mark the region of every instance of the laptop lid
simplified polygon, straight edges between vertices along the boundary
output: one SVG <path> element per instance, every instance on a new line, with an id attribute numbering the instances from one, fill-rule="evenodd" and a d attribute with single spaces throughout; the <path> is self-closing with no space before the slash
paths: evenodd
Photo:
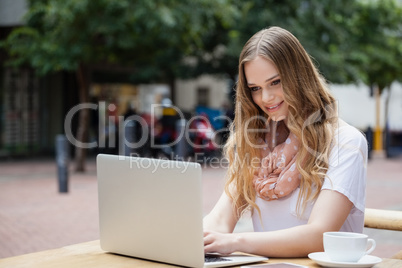
<path id="1" fill-rule="evenodd" d="M 202 267 L 204 262 L 202 218 L 202 207 L 201 166 L 197 163 L 144 158 L 109 155 L 97 155 L 97 168 L 99 203 L 100 233 L 101 248 L 106 251 L 147 259 L 187 266 Z"/>
<path id="2" fill-rule="evenodd" d="M 97 157 L 100 239 L 101 248 L 106 251 L 145 259 L 191 267 L 216 267 L 263 260 L 267 258 L 248 257 L 242 256 L 227 259 L 222 262 L 204 264 L 203 227 L 201 167 L 198 163 L 134 157 L 99 154 Z"/>

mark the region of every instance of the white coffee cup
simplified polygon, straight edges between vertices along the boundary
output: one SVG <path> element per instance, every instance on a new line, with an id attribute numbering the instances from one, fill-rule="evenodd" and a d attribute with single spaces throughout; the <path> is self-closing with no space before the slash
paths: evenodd
<path id="1" fill-rule="evenodd" d="M 325 253 L 327 254 L 332 261 L 341 262 L 356 262 L 365 255 L 371 253 L 375 249 L 376 245 L 375 240 L 371 239 L 366 235 L 361 233 L 343 232 L 325 232 L 323 236 L 323 241 Z M 370 249 L 366 250 L 369 244 L 371 244 Z"/>

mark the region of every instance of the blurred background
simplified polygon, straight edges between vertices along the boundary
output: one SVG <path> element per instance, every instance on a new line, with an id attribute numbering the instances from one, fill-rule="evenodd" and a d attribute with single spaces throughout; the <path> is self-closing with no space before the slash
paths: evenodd
<path id="1" fill-rule="evenodd" d="M 236 81 L 238 56 L 243 45 L 258 30 L 275 25 L 288 29 L 299 39 L 331 86 L 333 92 L 339 101 L 340 115 L 344 120 L 368 134 L 371 149 L 385 151 L 389 157 L 402 152 L 402 91 L 400 82 L 402 78 L 402 5 L 400 0 L 368 1 L 340 1 L 320 0 L 298 1 L 274 1 L 196 0 L 189 2 L 143 0 L 64 1 L 50 0 L 42 1 L 0 0 L 0 109 L 1 113 L 0 136 L 0 157 L 50 155 L 54 154 L 56 134 L 66 134 L 65 120 L 71 114 L 71 133 L 76 140 L 83 142 L 100 141 L 88 151 L 71 144 L 71 152 L 79 172 L 85 170 L 85 156 L 101 150 L 118 153 L 118 116 L 137 114 L 144 119 L 142 126 L 158 121 L 164 114 L 163 110 L 153 109 L 152 104 L 160 104 L 165 99 L 182 111 L 184 117 L 196 114 L 206 115 L 216 131 L 225 127 L 225 122 L 214 120 L 216 116 L 229 114 L 233 106 L 234 86 Z M 72 109 L 83 103 L 92 103 L 98 105 L 72 113 Z M 152 125 L 152 131 L 158 128 Z"/>
<path id="2" fill-rule="evenodd" d="M 234 86 L 236 82 L 239 53 L 245 42 L 257 31 L 270 26 L 280 26 L 290 31 L 298 38 L 330 85 L 332 91 L 338 101 L 340 117 L 365 133 L 369 142 L 370 156 L 381 157 L 402 165 L 400 158 L 402 152 L 402 0 L 281 0 L 194 0 L 190 1 L 124 0 L 0 0 L 0 165 L 0 187 L 7 189 L 6 182 L 26 182 L 18 185 L 28 191 L 24 194 L 34 191 L 35 187 L 29 189 L 26 178 L 36 178 L 30 172 L 42 164 L 38 159 L 52 159 L 57 153 L 57 138 L 62 135 L 92 146 L 77 146 L 77 142 L 68 142 L 64 152 L 71 161 L 74 176 L 94 177 L 93 157 L 100 152 L 119 154 L 135 153 L 146 156 L 172 156 L 172 152 L 184 156 L 191 154 L 219 155 L 219 146 L 225 141 L 225 129 L 233 116 Z M 148 143 L 136 149 L 126 148 L 123 141 L 129 138 L 136 142 L 145 132 L 156 144 L 165 145 L 174 140 L 180 127 L 180 119 L 184 119 L 194 131 L 190 143 L 200 145 L 201 151 L 185 146 L 161 146 L 156 150 Z M 50 167 L 39 168 L 39 176 L 48 178 L 56 164 L 51 162 Z M 205 130 L 219 134 L 218 141 L 213 143 Z M 136 118 L 134 125 L 122 124 L 122 120 Z M 1 202 L 7 207 L 11 199 L 2 198 Z M 14 172 L 21 167 L 27 168 L 27 172 Z M 391 175 L 402 179 L 402 175 L 394 171 Z M 21 165 L 13 166 L 17 160 Z M 194 115 L 200 116 L 193 122 Z"/>

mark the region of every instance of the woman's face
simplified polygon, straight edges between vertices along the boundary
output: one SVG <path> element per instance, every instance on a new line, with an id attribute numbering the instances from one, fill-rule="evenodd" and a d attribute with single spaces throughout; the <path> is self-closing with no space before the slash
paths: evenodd
<path id="1" fill-rule="evenodd" d="M 282 88 L 281 79 L 275 66 L 272 62 L 261 57 L 257 56 L 255 59 L 244 64 L 244 69 L 247 85 L 251 93 L 254 102 L 274 121 L 280 121 L 286 119 L 288 112 L 288 105 L 284 100 L 283 90 Z"/>

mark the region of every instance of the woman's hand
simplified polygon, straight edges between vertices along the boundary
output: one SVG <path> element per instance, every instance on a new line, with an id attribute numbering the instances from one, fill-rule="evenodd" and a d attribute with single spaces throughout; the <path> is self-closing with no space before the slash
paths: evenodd
<path id="1" fill-rule="evenodd" d="M 226 255 L 227 254 L 233 253 L 234 251 L 238 251 L 237 247 L 238 237 L 236 234 L 230 233 L 222 233 L 210 231 L 204 231 L 204 249 L 205 253 L 218 253 Z"/>

